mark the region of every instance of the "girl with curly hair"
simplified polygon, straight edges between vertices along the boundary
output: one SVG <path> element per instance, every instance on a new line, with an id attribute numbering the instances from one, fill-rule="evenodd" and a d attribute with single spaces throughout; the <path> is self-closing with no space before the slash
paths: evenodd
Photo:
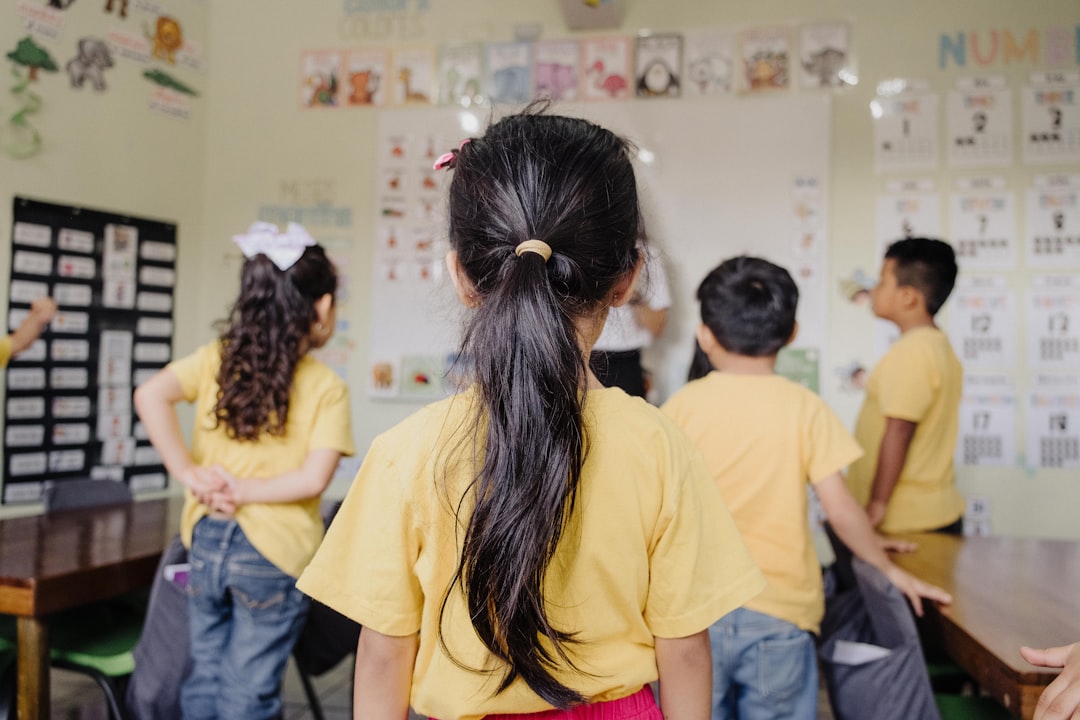
<path id="1" fill-rule="evenodd" d="M 242 269 L 240 294 L 216 341 L 169 365 L 135 390 L 137 412 L 171 475 L 185 486 L 186 499 L 181 522 L 181 536 L 190 553 L 190 627 L 193 670 L 181 688 L 184 718 L 274 718 L 281 713 L 280 687 L 284 669 L 308 607 L 294 582 L 314 554 L 324 532 L 319 503 L 341 456 L 354 453 L 347 386 L 331 369 L 308 354 L 331 338 L 335 322 L 336 271 L 321 247 L 297 224 L 280 234 L 274 225 L 255 223 L 247 234 L 234 237 L 247 258 Z M 190 450 L 185 444 L 174 407 L 180 401 L 195 403 L 195 423 Z"/>

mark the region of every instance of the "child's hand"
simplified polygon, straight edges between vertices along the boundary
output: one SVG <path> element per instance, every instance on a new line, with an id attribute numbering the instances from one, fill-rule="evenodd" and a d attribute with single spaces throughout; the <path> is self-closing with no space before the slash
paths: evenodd
<path id="1" fill-rule="evenodd" d="M 31 304 L 29 315 L 43 327 L 53 320 L 57 312 L 58 307 L 56 302 L 50 297 L 45 296 L 35 299 Z"/>
<path id="2" fill-rule="evenodd" d="M 1034 716 L 1034 720 L 1064 720 L 1075 716 L 1080 709 L 1080 642 L 1071 645 L 1044 649 L 1021 647 L 1020 653 L 1029 663 L 1042 667 L 1059 667 L 1064 668 L 1061 674 L 1046 687 L 1039 699 Z"/>
<path id="3" fill-rule="evenodd" d="M 923 581 L 911 575 L 897 566 L 891 565 L 884 571 L 888 578 L 910 601 L 916 615 L 921 617 L 923 613 L 922 597 L 943 604 L 949 604 L 953 601 L 951 595 L 941 588 Z"/>
<path id="4" fill-rule="evenodd" d="M 209 505 L 213 494 L 225 488 L 225 482 L 208 468 L 193 465 L 180 474 L 178 478 L 183 485 L 190 489 L 199 503 Z"/>
<path id="5" fill-rule="evenodd" d="M 886 552 L 913 553 L 917 548 L 917 543 L 911 541 L 885 536 L 875 533 L 880 548 Z"/>
<path id="6" fill-rule="evenodd" d="M 877 527 L 884 519 L 887 506 L 885 502 L 872 500 L 867 505 L 866 510 L 868 519 L 872 527 Z"/>

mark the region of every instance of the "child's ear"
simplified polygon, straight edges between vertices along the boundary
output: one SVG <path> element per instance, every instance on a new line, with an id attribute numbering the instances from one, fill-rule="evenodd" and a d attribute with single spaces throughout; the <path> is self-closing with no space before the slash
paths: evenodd
<path id="1" fill-rule="evenodd" d="M 636 283 L 638 279 L 643 266 L 643 261 L 640 257 L 632 271 L 616 282 L 612 289 L 610 307 L 617 307 L 626 304 L 632 297 Z"/>
<path id="2" fill-rule="evenodd" d="M 696 338 L 698 343 L 701 348 L 707 355 L 713 352 L 720 345 L 714 334 L 708 326 L 703 323 L 699 323 L 696 332 Z"/>
<path id="3" fill-rule="evenodd" d="M 921 306 L 925 308 L 925 298 L 922 293 L 917 290 L 914 286 L 908 285 L 903 285 L 898 288 L 901 303 L 904 308 L 910 310 L 916 310 Z"/>
<path id="4" fill-rule="evenodd" d="M 331 323 L 330 313 L 334 305 L 334 296 L 330 293 L 324 293 L 315 303 L 315 309 L 318 322 L 325 326 L 329 326 Z"/>
<path id="5" fill-rule="evenodd" d="M 796 321 L 794 324 L 793 329 L 790 336 L 785 343 L 785 346 L 790 345 L 794 342 L 798 335 L 800 328 L 799 323 Z"/>
<path id="6" fill-rule="evenodd" d="M 451 250 L 444 259 L 453 285 L 460 302 L 468 308 L 476 308 L 479 304 L 479 296 L 472 282 L 465 273 L 458 261 L 456 250 Z"/>

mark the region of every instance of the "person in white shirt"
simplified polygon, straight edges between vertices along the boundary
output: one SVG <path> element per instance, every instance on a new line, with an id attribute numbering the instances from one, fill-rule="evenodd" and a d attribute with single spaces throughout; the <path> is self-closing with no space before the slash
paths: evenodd
<path id="1" fill-rule="evenodd" d="M 611 308 L 602 332 L 594 347 L 589 364 L 597 377 L 606 387 L 619 387 L 631 395 L 645 397 L 647 388 L 644 369 L 641 363 L 641 351 L 650 345 L 662 332 L 666 322 L 671 300 L 667 279 L 659 257 L 653 249 L 647 246 L 642 248 L 644 255 L 644 265 L 631 299 L 627 304 Z"/>

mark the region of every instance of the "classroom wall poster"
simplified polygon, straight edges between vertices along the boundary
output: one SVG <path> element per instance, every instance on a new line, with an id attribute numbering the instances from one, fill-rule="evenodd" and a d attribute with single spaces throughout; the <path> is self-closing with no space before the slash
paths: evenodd
<path id="1" fill-rule="evenodd" d="M 628 99 L 631 94 L 632 64 L 632 47 L 630 38 L 612 36 L 599 38 L 589 38 L 581 41 L 583 83 L 581 89 L 582 99 L 591 101 Z"/>
<path id="2" fill-rule="evenodd" d="M 1028 266 L 1036 268 L 1080 268 L 1080 176 L 1059 175 L 1055 176 L 1044 176 L 1034 178 L 1033 187 L 1028 190 L 1025 220 L 1025 233 Z"/>
<path id="3" fill-rule="evenodd" d="M 964 379 L 964 389 L 959 411 L 959 433 L 955 460 L 958 465 L 977 466 L 1012 466 L 1016 460 L 1016 396 L 1011 377 L 1007 375 L 966 375 Z"/>
<path id="4" fill-rule="evenodd" d="M 988 77 L 969 77 L 957 79 L 957 88 L 949 92 L 946 101 L 946 156 L 950 167 L 966 168 L 1008 166 L 1013 162 L 1013 121 L 1012 94 L 1002 76 Z"/>
<path id="5" fill-rule="evenodd" d="M 529 102 L 532 94 L 532 62 L 531 58 L 532 44 L 525 42 L 512 42 L 510 43 L 490 43 L 486 45 L 486 93 L 491 102 L 495 104 L 520 104 Z"/>
<path id="6" fill-rule="evenodd" d="M 714 29 L 689 31 L 684 34 L 683 96 L 711 96 L 727 94 L 733 91 L 735 82 L 736 54 L 736 37 L 732 32 Z"/>
<path id="7" fill-rule="evenodd" d="M 1036 381 L 1036 387 L 1028 395 L 1027 438 L 1027 463 L 1030 468 L 1065 468 L 1072 469 L 1080 467 L 1080 379 L 1073 375 L 1040 375 Z"/>
<path id="8" fill-rule="evenodd" d="M 1080 361 L 1080 275 L 1042 275 L 1033 277 L 1033 283 L 1027 294 L 1027 363 L 1029 367 L 1042 370 L 1074 371 Z"/>
<path id="9" fill-rule="evenodd" d="M 1015 364 L 1017 327 L 1015 294 L 1009 285 L 1007 277 L 1000 275 L 980 275 L 976 276 L 961 276 L 949 301 L 950 337 L 954 348 L 965 369 L 1013 369 Z"/>
<path id="10" fill-rule="evenodd" d="M 939 99 L 937 94 L 925 91 L 925 82 L 894 81 L 901 91 L 893 95 L 880 95 L 871 102 L 871 113 L 873 121 L 874 169 L 879 173 L 916 170 L 935 169 L 938 165 L 938 109 Z"/>
<path id="11" fill-rule="evenodd" d="M 392 94 L 393 102 L 398 105 L 431 104 L 435 97 L 435 51 L 431 48 L 402 48 L 394 51 L 393 56 Z"/>
<path id="12" fill-rule="evenodd" d="M 756 92 L 789 89 L 791 84 L 791 29 L 784 27 L 752 28 L 740 32 L 740 89 L 745 92 Z"/>
<path id="13" fill-rule="evenodd" d="M 483 66 L 483 46 L 479 43 L 467 43 L 456 45 L 447 45 L 442 48 L 439 64 L 439 104 L 467 107 L 484 102 L 483 85 L 484 81 Z"/>
<path id="14" fill-rule="evenodd" d="M 635 93 L 638 98 L 679 97 L 681 93 L 681 82 L 683 40 L 681 35 L 673 33 L 652 33 L 638 36 L 635 40 L 634 51 L 635 61 Z"/>
<path id="15" fill-rule="evenodd" d="M 533 47 L 533 61 L 534 65 L 533 80 L 534 86 L 533 97 L 548 98 L 554 101 L 576 101 L 579 96 L 581 50 L 579 44 L 576 40 L 537 41 Z"/>
<path id="16" fill-rule="evenodd" d="M 1024 163 L 1031 165 L 1080 163 L 1080 71 L 1035 73 L 1022 91 L 1021 113 Z"/>
<path id="17" fill-rule="evenodd" d="M 948 237 L 956 253 L 958 265 L 963 273 L 972 270 L 1010 270 L 1016 266 L 1016 214 L 1014 193 L 1005 189 L 1005 182 L 1002 177 L 988 178 L 963 178 L 957 182 L 959 192 L 953 193 L 950 198 L 949 227 Z"/>
<path id="18" fill-rule="evenodd" d="M 385 49 L 375 48 L 349 50 L 344 56 L 344 86 L 342 94 L 344 104 L 350 106 L 381 106 L 387 103 L 389 94 L 387 89 L 390 84 L 389 69 L 389 52 Z"/>
<path id="19" fill-rule="evenodd" d="M 314 108 L 337 107 L 340 102 L 343 53 L 336 50 L 316 50 L 303 52 L 301 56 L 301 73 L 300 101 L 303 108 Z"/>
<path id="20" fill-rule="evenodd" d="M 850 27 L 844 23 L 829 23 L 803 26 L 800 30 L 800 74 L 802 88 L 838 88 L 856 84 L 856 75 L 850 45 Z"/>

